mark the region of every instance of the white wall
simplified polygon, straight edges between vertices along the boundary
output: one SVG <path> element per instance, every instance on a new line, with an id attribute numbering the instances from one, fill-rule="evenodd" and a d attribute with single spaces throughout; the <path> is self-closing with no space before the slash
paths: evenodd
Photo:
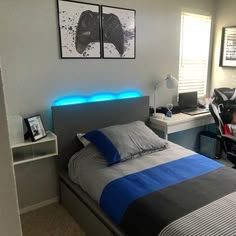
<path id="1" fill-rule="evenodd" d="M 137 58 L 133 60 L 114 60 L 94 59 L 90 60 L 76 59 L 60 59 L 59 48 L 59 39 L 57 17 L 56 0 L 0 0 L 0 20 L 1 24 L 0 45 L 0 52 L 3 58 L 4 72 L 6 87 L 6 97 L 9 114 L 19 114 L 24 117 L 36 113 L 42 113 L 46 126 L 50 126 L 50 106 L 55 99 L 61 96 L 74 94 L 89 95 L 95 92 L 104 91 L 118 92 L 129 88 L 140 89 L 144 95 L 152 95 L 151 83 L 154 75 L 160 80 L 165 78 L 168 72 L 178 77 L 179 40 L 180 28 L 180 12 L 182 8 L 187 8 L 214 12 L 214 0 L 155 0 L 139 1 L 135 0 L 119 1 L 112 0 L 84 1 L 100 4 L 136 9 L 137 13 L 136 25 L 137 29 Z M 162 87 L 158 90 L 159 104 L 165 104 L 172 101 L 171 95 L 176 95 L 176 90 L 167 90 Z"/>
<path id="2" fill-rule="evenodd" d="M 20 220 L 18 212 L 19 212 L 18 208 L 16 192 L 15 186 L 15 182 L 12 164 L 12 158 L 9 146 L 9 138 L 8 134 L 6 114 L 2 80 L 1 75 L 1 64 L 0 67 L 0 125 L 0 151 L 1 149 L 0 158 L 0 184 L 1 188 L 0 201 L 0 235 L 5 236 L 18 236 L 22 235 L 21 232 Z"/>
<path id="3" fill-rule="evenodd" d="M 219 65 L 220 55 L 221 45 L 222 27 L 231 26 L 235 26 L 236 24 L 235 12 L 236 8 L 236 1 L 234 0 L 218 0 L 217 10 L 216 15 L 215 39 L 214 46 L 214 54 L 213 59 L 212 74 L 211 93 L 212 93 L 214 88 L 225 87 L 236 87 L 236 72 L 235 68 L 224 67 L 220 67 Z"/>
<path id="4" fill-rule="evenodd" d="M 171 73 L 177 77 L 178 71 L 180 27 L 180 15 L 181 9 L 190 9 L 207 12 L 214 14 L 215 8 L 215 0 L 135 0 L 119 1 L 111 0 L 83 1 L 86 2 L 135 9 L 136 13 L 137 42 L 136 47 L 136 59 L 132 60 L 98 59 L 60 59 L 58 26 L 57 21 L 57 15 L 56 0 L 0 0 L 0 20 L 1 24 L 0 43 L 0 52 L 3 62 L 6 99 L 9 115 L 19 114 L 24 117 L 37 113 L 41 113 L 47 128 L 51 127 L 51 120 L 50 107 L 53 101 L 59 97 L 67 95 L 83 95 L 87 96 L 96 92 L 106 91 L 115 92 L 133 88 L 142 91 L 143 95 L 153 95 L 152 85 L 154 74 L 158 80 L 164 79 L 167 73 Z M 20 205 L 23 208 L 56 196 L 57 192 L 56 182 L 55 159 L 51 158 L 23 165 L 16 168 L 16 174 Z M 158 91 L 158 105 L 164 105 L 176 99 L 177 90 L 165 90 L 162 84 Z M 47 177 L 42 184 L 40 176 Z"/>

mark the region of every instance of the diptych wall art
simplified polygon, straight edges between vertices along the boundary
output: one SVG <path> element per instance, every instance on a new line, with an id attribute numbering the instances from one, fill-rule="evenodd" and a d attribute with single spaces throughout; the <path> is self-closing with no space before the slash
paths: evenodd
<path id="1" fill-rule="evenodd" d="M 136 41 L 135 10 L 105 6 L 99 6 L 99 5 L 74 1 L 58 0 L 58 17 L 60 36 L 61 54 L 61 58 L 120 58 L 118 59 L 126 58 L 133 59 L 136 55 Z"/>

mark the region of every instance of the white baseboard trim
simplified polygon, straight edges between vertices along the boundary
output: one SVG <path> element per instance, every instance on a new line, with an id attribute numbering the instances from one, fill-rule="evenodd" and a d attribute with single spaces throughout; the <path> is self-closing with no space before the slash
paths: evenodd
<path id="1" fill-rule="evenodd" d="M 47 199 L 49 200 L 43 201 L 41 202 L 27 207 L 20 209 L 20 214 L 23 214 L 37 209 L 51 204 L 54 203 L 59 202 L 59 197 L 54 197 L 56 198 Z"/>

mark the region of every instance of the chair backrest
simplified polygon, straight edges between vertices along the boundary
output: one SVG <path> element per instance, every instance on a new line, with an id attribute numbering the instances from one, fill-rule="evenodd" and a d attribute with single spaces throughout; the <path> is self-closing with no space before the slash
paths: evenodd
<path id="1" fill-rule="evenodd" d="M 236 88 L 216 88 L 218 89 L 214 89 L 214 92 L 210 102 L 209 109 L 215 121 L 217 127 L 220 134 L 223 134 L 223 125 L 229 123 L 231 123 L 232 117 L 232 115 L 231 110 L 233 106 L 236 106 Z"/>

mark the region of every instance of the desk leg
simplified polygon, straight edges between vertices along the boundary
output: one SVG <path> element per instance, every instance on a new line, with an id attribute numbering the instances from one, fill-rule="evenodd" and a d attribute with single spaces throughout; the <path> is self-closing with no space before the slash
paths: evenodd
<path id="1" fill-rule="evenodd" d="M 168 140 L 168 133 L 166 132 L 164 132 L 164 139 Z"/>

